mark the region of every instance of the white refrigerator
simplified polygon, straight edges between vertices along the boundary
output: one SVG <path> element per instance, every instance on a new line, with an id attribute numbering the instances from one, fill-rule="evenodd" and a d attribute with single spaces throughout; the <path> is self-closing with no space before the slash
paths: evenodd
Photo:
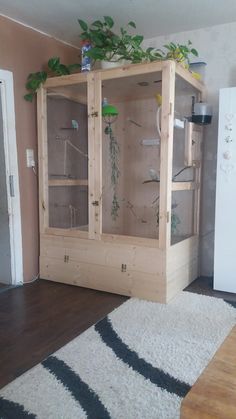
<path id="1" fill-rule="evenodd" d="M 234 88 L 225 88 L 220 90 L 219 111 L 218 146 L 217 163 L 216 198 L 215 225 L 215 238 L 214 261 L 214 289 L 229 292 L 236 293 L 236 87 Z"/>

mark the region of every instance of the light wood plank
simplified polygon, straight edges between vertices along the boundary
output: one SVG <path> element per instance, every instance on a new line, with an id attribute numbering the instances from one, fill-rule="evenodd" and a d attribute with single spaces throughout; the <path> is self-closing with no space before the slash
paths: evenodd
<path id="1" fill-rule="evenodd" d="M 67 228 L 64 229 L 60 228 L 49 227 L 45 229 L 45 233 L 51 235 L 56 236 L 75 237 L 79 239 L 83 239 L 83 238 L 87 239 L 89 235 L 90 234 L 86 231 L 82 230 L 77 229 L 71 228 L 73 229 Z"/>
<path id="2" fill-rule="evenodd" d="M 59 259 L 58 258 L 62 256 L 62 248 L 72 261 L 91 263 L 99 265 L 110 266 L 120 269 L 125 264 L 130 271 L 133 271 L 154 274 L 158 277 L 163 273 L 163 252 L 157 248 L 144 248 L 139 246 L 128 244 L 115 243 L 111 246 L 108 242 L 89 240 L 81 237 L 79 241 L 76 237 L 60 237 L 53 235 L 45 235 L 41 237 L 41 255 Z M 58 248 L 58 257 L 57 254 L 57 250 Z"/>
<path id="3" fill-rule="evenodd" d="M 236 419 L 236 413 L 236 353 L 235 349 L 236 345 L 236 327 L 235 325 L 229 334 L 199 378 L 185 398 L 183 400 L 181 406 L 181 419 L 217 419 Z"/>
<path id="4" fill-rule="evenodd" d="M 96 201 L 95 190 L 95 118 L 90 116 L 88 119 L 88 180 L 88 188 L 89 206 L 88 210 L 89 214 L 89 238 L 94 240 L 95 236 L 95 206 L 92 204 Z M 92 115 L 94 113 L 95 109 L 94 103 L 95 99 L 95 85 L 94 87 L 95 78 L 93 73 L 89 73 L 88 76 L 88 115 Z"/>
<path id="5" fill-rule="evenodd" d="M 88 74 L 86 73 L 77 73 L 69 75 L 55 77 L 51 77 L 47 79 L 44 85 L 44 88 L 50 88 L 54 87 L 67 86 L 80 83 L 86 83 Z"/>
<path id="6" fill-rule="evenodd" d="M 171 273 L 180 267 L 186 265 L 187 262 L 193 258 L 196 258 L 198 254 L 199 240 L 198 236 L 192 236 L 171 246 L 168 250 L 167 253 L 167 274 Z"/>
<path id="7" fill-rule="evenodd" d="M 161 249 L 165 249 L 170 246 L 171 228 L 171 216 L 172 182 L 172 170 L 173 148 L 174 109 L 175 95 L 175 63 L 166 61 L 163 65 L 162 88 L 162 99 L 161 134 L 160 163 L 160 186 L 159 227 L 159 244 Z"/>
<path id="8" fill-rule="evenodd" d="M 94 233 L 94 238 L 100 241 L 102 232 L 102 170 L 102 137 L 103 139 L 102 130 L 102 118 L 101 114 L 102 94 L 102 88 L 100 72 L 95 74 L 94 87 L 94 108 L 95 112 L 98 116 L 93 119 L 95 119 L 94 124 L 95 133 L 94 144 L 94 157 L 95 161 L 94 176 L 94 193 L 95 199 L 98 203 L 98 206 L 95 207 Z"/>
<path id="9" fill-rule="evenodd" d="M 176 64 L 176 74 L 177 74 L 201 93 L 203 96 L 205 93 L 206 89 L 204 84 L 200 81 L 194 78 L 189 70 L 185 69 L 181 64 Z"/>
<path id="10" fill-rule="evenodd" d="M 52 258 L 40 257 L 40 269 L 41 275 L 44 279 L 71 284 L 75 285 L 134 297 L 147 299 L 152 301 L 165 302 L 165 286 L 161 278 L 159 278 L 155 275 L 139 272 L 129 271 L 123 272 L 119 269 L 107 266 L 103 266 L 76 262 L 70 260 L 66 263 Z"/>
<path id="11" fill-rule="evenodd" d="M 111 243 L 117 243 L 128 244 L 139 245 L 145 247 L 153 247 L 158 248 L 159 246 L 159 242 L 157 239 L 153 239 L 138 237 L 125 235 L 105 234 L 103 232 L 102 237 L 102 241 L 107 241 Z"/>
<path id="12" fill-rule="evenodd" d="M 133 64 L 127 65 L 113 69 L 104 70 L 100 70 L 100 75 L 102 80 L 106 80 L 125 77 L 129 76 L 133 76 L 141 74 L 147 74 L 153 72 L 161 72 L 163 68 L 163 63 L 167 63 L 165 62 L 154 62 L 152 63 L 147 63 Z"/>
<path id="13" fill-rule="evenodd" d="M 197 257 L 192 259 L 190 258 L 187 263 L 183 266 L 176 268 L 176 270 L 171 273 L 170 272 L 167 276 L 166 291 L 166 301 L 167 303 L 172 300 L 175 296 L 197 278 L 198 274 L 198 254 Z"/>
<path id="14" fill-rule="evenodd" d="M 51 187 L 70 186 L 88 186 L 88 180 L 86 179 L 49 179 L 48 184 Z"/>
<path id="15" fill-rule="evenodd" d="M 182 181 L 184 182 L 172 182 L 172 191 L 176 191 L 189 190 L 195 190 L 197 186 L 195 182 L 186 182 Z"/>
<path id="16" fill-rule="evenodd" d="M 48 226 L 49 222 L 48 197 L 48 159 L 47 136 L 47 111 L 46 90 L 41 86 L 37 93 L 37 118 L 38 140 L 38 155 L 39 177 L 38 175 L 39 183 L 39 217 L 40 233 L 43 233 Z"/>
<path id="17" fill-rule="evenodd" d="M 49 97 L 52 97 L 59 100 L 62 99 L 67 99 L 77 103 L 83 104 L 87 105 L 87 97 L 79 94 L 72 94 L 70 90 L 61 88 L 57 92 L 56 90 L 54 91 L 50 89 L 47 93 L 48 98 Z"/>

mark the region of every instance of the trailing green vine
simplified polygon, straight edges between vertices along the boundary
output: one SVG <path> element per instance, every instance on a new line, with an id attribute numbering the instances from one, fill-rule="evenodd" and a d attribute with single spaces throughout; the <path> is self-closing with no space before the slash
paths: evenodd
<path id="1" fill-rule="evenodd" d="M 105 129 L 105 134 L 110 136 L 109 137 L 109 149 L 111 164 L 111 183 L 113 190 L 113 197 L 111 211 L 111 215 L 113 220 L 115 221 L 118 216 L 118 214 L 120 207 L 118 200 L 117 193 L 117 186 L 120 173 L 118 165 L 119 155 L 119 145 L 115 137 L 110 123 L 109 123 Z"/>
<path id="2" fill-rule="evenodd" d="M 59 57 L 53 57 L 48 60 L 47 67 L 49 68 L 45 71 L 41 71 L 28 74 L 27 81 L 25 86 L 28 93 L 23 96 L 26 101 L 32 102 L 33 99 L 41 85 L 45 83 L 49 75 L 50 76 L 58 76 L 67 75 L 71 74 L 80 68 L 80 64 L 77 63 L 69 65 L 62 64 Z"/>

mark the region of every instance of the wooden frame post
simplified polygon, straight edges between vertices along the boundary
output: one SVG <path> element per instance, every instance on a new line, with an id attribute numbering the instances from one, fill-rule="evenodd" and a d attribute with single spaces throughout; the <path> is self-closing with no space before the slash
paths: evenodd
<path id="1" fill-rule="evenodd" d="M 39 177 L 38 175 L 39 183 L 39 214 L 40 234 L 44 233 L 46 228 L 49 226 L 49 216 L 48 193 L 48 156 L 47 133 L 47 93 L 45 87 L 40 87 L 37 94 L 37 115 L 38 137 L 38 157 Z"/>
<path id="2" fill-rule="evenodd" d="M 102 161 L 101 138 L 102 140 L 101 129 L 101 85 L 99 73 L 89 73 L 88 76 L 88 137 L 89 173 L 89 239 L 101 239 L 102 227 L 102 177 L 101 175 Z"/>
<path id="3" fill-rule="evenodd" d="M 171 238 L 171 212 L 172 190 L 172 170 L 173 148 L 174 109 L 175 93 L 175 62 L 171 61 L 168 61 L 163 64 L 162 79 L 162 105 L 161 128 L 161 137 L 160 160 L 160 187 L 159 230 L 159 247 L 164 250 L 170 246 Z"/>

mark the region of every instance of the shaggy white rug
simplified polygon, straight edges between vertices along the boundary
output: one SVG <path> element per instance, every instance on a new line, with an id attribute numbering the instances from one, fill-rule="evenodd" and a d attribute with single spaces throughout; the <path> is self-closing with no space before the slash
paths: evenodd
<path id="1" fill-rule="evenodd" d="M 129 419 L 175 419 L 179 418 L 181 400 L 189 390 L 236 322 L 236 306 L 223 300 L 186 292 L 182 292 L 175 300 L 166 305 L 134 299 L 130 299 L 109 315 L 41 363 L 8 385 L 0 391 L 0 418 L 17 419 L 21 418 L 60 419 L 100 418 Z"/>

